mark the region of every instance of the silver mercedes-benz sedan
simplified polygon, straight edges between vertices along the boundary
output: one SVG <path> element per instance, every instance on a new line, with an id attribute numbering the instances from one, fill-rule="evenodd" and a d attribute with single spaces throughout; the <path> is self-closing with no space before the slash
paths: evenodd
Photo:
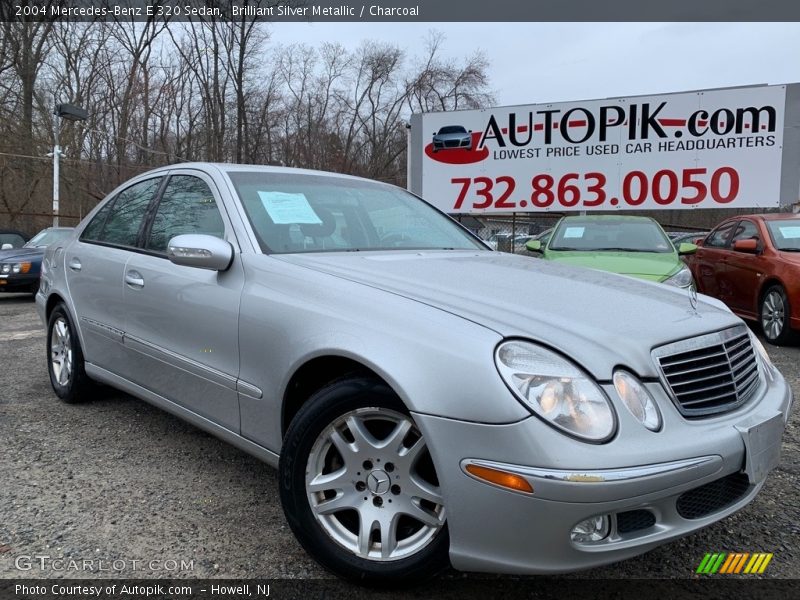
<path id="1" fill-rule="evenodd" d="M 586 568 L 634 556 L 717 521 L 751 503 L 779 458 L 781 437 L 792 405 L 792 391 L 743 322 L 715 300 L 653 283 L 493 251 L 451 219 L 400 188 L 359 178 L 301 170 L 218 164 L 184 164 L 152 170 L 117 188 L 78 226 L 71 237 L 48 248 L 36 305 L 47 327 L 47 360 L 53 390 L 66 403 L 92 399 L 100 381 L 173 413 L 279 468 L 280 494 L 288 522 L 304 548 L 324 566 L 342 577 L 376 583 L 400 583 L 428 576 L 451 564 L 457 569 L 509 573 L 554 573 Z"/>

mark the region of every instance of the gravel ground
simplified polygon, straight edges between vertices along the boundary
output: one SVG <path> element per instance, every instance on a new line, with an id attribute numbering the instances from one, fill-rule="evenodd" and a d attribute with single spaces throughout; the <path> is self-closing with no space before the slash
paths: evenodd
<path id="1" fill-rule="evenodd" d="M 246 454 L 145 403 L 110 389 L 105 399 L 76 407 L 59 402 L 50 389 L 44 354 L 44 331 L 29 297 L 0 294 L 0 578 L 60 577 L 317 578 L 330 577 L 307 556 L 292 536 L 279 505 L 276 471 Z M 719 551 L 775 552 L 765 578 L 800 578 L 800 507 L 796 499 L 800 474 L 799 422 L 796 408 L 784 438 L 781 463 L 755 501 L 737 514 L 702 531 L 631 560 L 570 576 L 577 578 L 688 578 L 706 552 Z M 800 397 L 800 346 L 770 349 L 771 356 Z M 25 555 L 93 561 L 93 572 L 55 570 L 48 560 L 44 570 L 35 562 L 30 570 L 19 570 L 14 564 Z M 449 573 L 444 578 L 486 579 L 486 576 Z M 507 585 L 514 577 L 492 578 Z"/>

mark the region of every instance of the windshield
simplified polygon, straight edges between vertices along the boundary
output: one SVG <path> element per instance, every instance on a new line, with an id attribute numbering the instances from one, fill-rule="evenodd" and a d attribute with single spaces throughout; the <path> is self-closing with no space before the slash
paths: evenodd
<path id="1" fill-rule="evenodd" d="M 47 229 L 40 232 L 25 244 L 25 247 L 45 247 L 53 243 L 66 237 L 71 233 L 72 229 Z"/>
<path id="2" fill-rule="evenodd" d="M 414 249 L 486 249 L 472 235 L 426 203 L 401 189 L 383 184 L 340 177 L 256 172 L 228 172 L 264 253 L 284 253 Z"/>
<path id="3" fill-rule="evenodd" d="M 14 248 L 20 247 L 24 245 L 25 241 L 23 237 L 15 233 L 4 232 L 0 232 L 0 248 L 4 245 L 9 244 Z"/>
<path id="4" fill-rule="evenodd" d="M 445 126 L 440 129 L 439 132 L 440 135 L 446 134 L 450 134 L 467 133 L 466 129 L 462 126 Z"/>
<path id="5" fill-rule="evenodd" d="M 657 223 L 650 220 L 632 220 L 622 219 L 594 220 L 578 218 L 567 218 L 562 221 L 553 234 L 548 250 L 653 252 L 660 253 L 674 252 L 674 247 Z"/>
<path id="6" fill-rule="evenodd" d="M 800 218 L 796 219 L 792 219 L 771 221 L 766 221 L 771 237 L 776 248 L 783 251 L 789 251 L 800 252 Z"/>

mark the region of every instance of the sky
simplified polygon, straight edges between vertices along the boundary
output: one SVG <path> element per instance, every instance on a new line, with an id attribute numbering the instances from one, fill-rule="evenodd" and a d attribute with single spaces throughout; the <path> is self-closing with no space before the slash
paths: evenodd
<path id="1" fill-rule="evenodd" d="M 272 41 L 279 43 L 303 42 L 313 45 L 324 42 L 338 42 L 349 48 L 356 48 L 362 40 L 371 39 L 397 43 L 412 55 L 423 52 L 424 39 L 431 30 L 445 33 L 445 53 L 454 57 L 470 55 L 480 48 L 490 61 L 490 84 L 499 105 L 530 104 L 683 91 L 728 86 L 800 82 L 800 23 L 407 23 L 279 23 L 272 26 Z"/>

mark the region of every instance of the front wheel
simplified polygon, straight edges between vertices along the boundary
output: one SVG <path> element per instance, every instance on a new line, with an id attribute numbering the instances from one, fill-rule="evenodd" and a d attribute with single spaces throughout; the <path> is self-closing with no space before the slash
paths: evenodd
<path id="1" fill-rule="evenodd" d="M 289 523 L 301 544 L 322 565 L 341 577 L 375 585 L 407 584 L 430 577 L 448 565 L 449 538 L 446 526 L 446 513 L 440 486 L 426 442 L 399 398 L 383 383 L 368 378 L 352 378 L 335 382 L 314 395 L 293 420 L 286 435 L 280 462 L 280 488 L 282 504 Z"/>
<path id="2" fill-rule="evenodd" d="M 793 333 L 790 327 L 790 319 L 791 311 L 788 298 L 782 286 L 774 285 L 768 289 L 761 300 L 760 311 L 760 321 L 763 332 L 768 342 L 777 345 L 783 345 L 792 339 Z"/>

